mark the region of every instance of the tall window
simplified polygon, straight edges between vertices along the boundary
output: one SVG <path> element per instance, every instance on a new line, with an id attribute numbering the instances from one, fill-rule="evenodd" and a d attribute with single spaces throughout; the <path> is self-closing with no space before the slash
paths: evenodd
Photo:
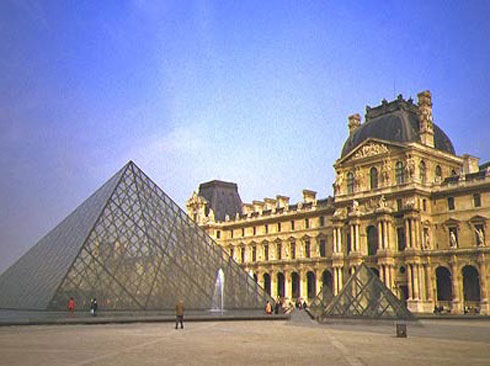
<path id="1" fill-rule="evenodd" d="M 296 259 L 296 247 L 295 242 L 292 242 L 291 241 L 290 246 L 291 256 L 290 254 L 291 259 Z"/>
<path id="2" fill-rule="evenodd" d="M 245 249 L 246 248 L 242 247 L 240 249 L 240 259 L 241 263 L 245 263 Z"/>
<path id="3" fill-rule="evenodd" d="M 308 229 L 309 227 L 309 219 L 307 218 L 305 218 L 305 229 Z"/>
<path id="4" fill-rule="evenodd" d="M 400 161 L 398 161 L 395 166 L 395 170 L 396 184 L 403 184 L 404 182 L 404 167 L 402 162 Z"/>
<path id="5" fill-rule="evenodd" d="M 397 228 L 397 237 L 398 251 L 402 251 L 405 250 L 406 246 L 406 244 L 405 231 L 403 227 L 399 227 L 401 228 Z"/>
<path id="6" fill-rule="evenodd" d="M 277 232 L 281 232 L 281 222 L 278 222 L 277 225 Z"/>
<path id="7" fill-rule="evenodd" d="M 230 247 L 229 250 L 229 255 L 232 259 L 234 256 L 234 247 Z"/>
<path id="8" fill-rule="evenodd" d="M 370 170 L 370 183 L 371 189 L 375 189 L 378 188 L 378 170 L 374 167 L 373 166 Z"/>
<path id="9" fill-rule="evenodd" d="M 324 239 L 323 239 L 321 240 L 320 241 L 320 256 L 322 257 L 326 257 L 326 243 Z"/>
<path id="10" fill-rule="evenodd" d="M 291 230 L 295 230 L 295 223 L 293 219 L 291 222 Z"/>
<path id="11" fill-rule="evenodd" d="M 264 244 L 264 260 L 268 261 L 269 259 L 269 246 L 268 244 Z"/>
<path id="12" fill-rule="evenodd" d="M 278 260 L 281 260 L 282 258 L 282 242 L 281 244 L 280 242 L 276 244 L 276 256 Z"/>
<path id="13" fill-rule="evenodd" d="M 325 218 L 324 216 L 320 216 L 319 219 L 319 226 L 322 227 L 325 225 Z"/>
<path id="14" fill-rule="evenodd" d="M 252 248 L 252 260 L 254 263 L 257 259 L 257 248 L 258 247 L 254 246 Z"/>
<path id="15" fill-rule="evenodd" d="M 438 181 L 442 180 L 442 170 L 440 166 L 438 165 L 437 164 L 435 171 L 436 181 Z"/>
<path id="16" fill-rule="evenodd" d="M 253 227 L 253 234 L 255 237 L 256 233 L 256 227 Z"/>
<path id="17" fill-rule="evenodd" d="M 350 194 L 354 193 L 354 185 L 355 183 L 354 178 L 354 174 L 351 172 L 350 171 L 347 175 L 347 193 Z"/>
<path id="18" fill-rule="evenodd" d="M 230 237 L 233 238 L 234 236 L 234 230 L 232 230 L 234 229 L 230 230 Z"/>
<path id="19" fill-rule="evenodd" d="M 219 239 L 220 239 L 221 235 L 221 231 L 219 230 L 217 230 L 216 233 L 216 238 Z"/>
<path id="20" fill-rule="evenodd" d="M 310 258 L 311 254 L 310 247 L 310 240 L 305 240 L 304 246 L 305 254 L 305 258 Z"/>
<path id="21" fill-rule="evenodd" d="M 245 235 L 245 230 L 243 227 L 241 230 L 241 236 L 244 237 Z"/>
<path id="22" fill-rule="evenodd" d="M 420 179 L 421 183 L 424 184 L 426 183 L 426 166 L 424 161 L 422 160 L 419 165 L 419 169 Z"/>
<path id="23" fill-rule="evenodd" d="M 449 197 L 447 198 L 448 206 L 448 210 L 453 210 L 455 209 L 454 198 L 455 197 Z"/>
<path id="24" fill-rule="evenodd" d="M 474 207 L 481 207 L 481 195 L 478 193 L 474 194 L 473 197 Z"/>
<path id="25" fill-rule="evenodd" d="M 267 235 L 268 231 L 268 224 L 265 224 L 265 232 Z"/>

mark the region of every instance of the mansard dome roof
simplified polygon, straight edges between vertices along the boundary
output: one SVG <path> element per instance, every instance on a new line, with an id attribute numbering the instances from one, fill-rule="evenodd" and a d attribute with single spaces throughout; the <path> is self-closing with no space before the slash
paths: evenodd
<path id="1" fill-rule="evenodd" d="M 407 102 L 400 95 L 396 100 L 388 103 L 385 99 L 380 106 L 374 108 L 366 107 L 366 122 L 360 125 L 348 138 L 344 144 L 341 155 L 343 157 L 353 150 L 365 140 L 369 138 L 374 138 L 401 143 L 420 142 L 418 109 L 410 98 Z M 434 139 L 435 149 L 454 154 L 455 152 L 453 145 L 447 135 L 438 126 L 434 124 Z"/>

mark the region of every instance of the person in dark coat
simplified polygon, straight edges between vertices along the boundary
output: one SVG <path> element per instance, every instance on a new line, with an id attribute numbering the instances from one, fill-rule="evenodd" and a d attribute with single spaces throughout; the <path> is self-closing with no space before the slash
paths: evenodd
<path id="1" fill-rule="evenodd" d="M 97 313 L 98 306 L 96 298 L 93 298 L 91 301 L 91 312 L 92 316 L 96 317 Z"/>

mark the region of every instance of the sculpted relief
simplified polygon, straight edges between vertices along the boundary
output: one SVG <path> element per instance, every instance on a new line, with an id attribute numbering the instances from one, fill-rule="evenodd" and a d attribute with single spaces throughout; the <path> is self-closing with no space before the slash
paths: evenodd
<path id="1" fill-rule="evenodd" d="M 382 144 L 372 142 L 363 146 L 354 154 L 353 159 L 358 159 L 366 157 L 380 154 L 389 152 L 389 151 L 388 147 Z"/>

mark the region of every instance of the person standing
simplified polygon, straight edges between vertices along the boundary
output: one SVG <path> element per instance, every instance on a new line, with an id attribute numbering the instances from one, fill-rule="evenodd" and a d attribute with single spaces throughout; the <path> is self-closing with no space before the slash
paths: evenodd
<path id="1" fill-rule="evenodd" d="M 178 329 L 178 325 L 180 321 L 181 330 L 182 329 L 184 328 L 183 322 L 184 312 L 184 305 L 183 300 L 179 300 L 177 303 L 176 308 L 176 320 L 175 329 Z"/>
<path id="2" fill-rule="evenodd" d="M 95 317 L 97 312 L 98 306 L 96 298 L 93 298 L 93 300 L 91 300 L 91 312 L 92 316 L 94 316 Z"/>
<path id="3" fill-rule="evenodd" d="M 70 316 L 73 316 L 74 312 L 75 302 L 74 304 L 74 299 L 75 298 L 71 297 L 68 302 L 68 311 L 70 312 Z"/>
<path id="4" fill-rule="evenodd" d="M 266 302 L 265 311 L 267 315 L 271 315 L 272 313 L 272 306 L 270 302 L 268 301 Z"/>

